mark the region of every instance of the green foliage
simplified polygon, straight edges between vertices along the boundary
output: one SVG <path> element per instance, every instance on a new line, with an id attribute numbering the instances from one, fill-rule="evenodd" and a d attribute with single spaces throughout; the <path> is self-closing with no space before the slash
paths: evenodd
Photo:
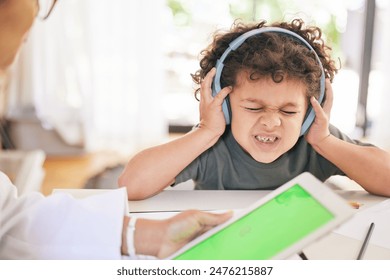
<path id="1" fill-rule="evenodd" d="M 191 14 L 185 6 L 185 1 L 179 0 L 167 0 L 167 6 L 171 9 L 173 16 L 175 24 L 179 26 L 186 26 L 190 24 L 191 22 Z"/>
<path id="2" fill-rule="evenodd" d="M 344 8 L 344 0 L 329 0 L 325 1 L 321 0 L 242 0 L 227 0 L 222 2 L 229 6 L 229 10 L 232 20 L 239 19 L 245 22 L 256 22 L 260 20 L 265 20 L 269 23 L 277 21 L 288 21 L 298 17 L 303 18 L 307 23 L 319 26 L 322 30 L 326 38 L 327 43 L 331 45 L 333 50 L 333 54 L 338 56 L 340 49 L 340 33 L 337 24 L 337 18 L 341 13 L 336 15 L 334 11 L 342 11 Z M 174 17 L 175 24 L 178 26 L 189 26 L 192 22 L 192 12 L 188 5 L 190 3 L 194 4 L 193 0 L 167 0 L 167 4 L 170 8 Z M 197 5 L 204 5 L 205 2 L 198 2 Z"/>

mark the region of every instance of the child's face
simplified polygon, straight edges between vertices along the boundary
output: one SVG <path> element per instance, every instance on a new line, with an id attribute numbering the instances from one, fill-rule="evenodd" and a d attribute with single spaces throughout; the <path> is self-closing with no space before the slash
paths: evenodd
<path id="1" fill-rule="evenodd" d="M 243 149 L 253 157 L 256 161 L 264 163 L 269 163 L 274 161 L 293 147 L 299 138 L 301 126 L 306 112 L 308 102 L 306 98 L 304 84 L 296 81 L 284 79 L 281 83 L 274 83 L 271 78 L 261 79 L 254 81 L 248 81 L 247 76 L 241 73 L 238 78 L 238 82 L 229 96 L 232 115 L 232 121 L 231 125 L 233 136 Z"/>

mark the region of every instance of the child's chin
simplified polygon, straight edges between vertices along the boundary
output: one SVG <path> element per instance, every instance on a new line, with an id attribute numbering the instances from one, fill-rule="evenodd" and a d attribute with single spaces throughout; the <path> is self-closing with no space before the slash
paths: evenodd
<path id="1" fill-rule="evenodd" d="M 265 157 L 264 156 L 258 157 L 254 157 L 252 156 L 256 161 L 260 163 L 267 164 L 274 162 L 278 157 L 279 159 L 279 156 Z"/>

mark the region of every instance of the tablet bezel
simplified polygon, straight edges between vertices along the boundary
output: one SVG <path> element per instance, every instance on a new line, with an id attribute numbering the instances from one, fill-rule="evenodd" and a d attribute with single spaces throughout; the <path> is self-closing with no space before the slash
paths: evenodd
<path id="1" fill-rule="evenodd" d="M 352 208 L 345 200 L 331 190 L 323 183 L 307 171 L 294 178 L 260 199 L 248 207 L 238 212 L 228 221 L 212 229 L 193 240 L 169 257 L 168 259 L 173 259 L 182 254 L 194 246 L 228 226 L 272 199 L 289 189 L 298 184 L 329 211 L 334 215 L 334 219 L 321 226 L 297 242 L 275 255 L 270 259 L 285 259 L 297 253 L 314 241 L 329 232 L 352 216 L 354 212 Z"/>

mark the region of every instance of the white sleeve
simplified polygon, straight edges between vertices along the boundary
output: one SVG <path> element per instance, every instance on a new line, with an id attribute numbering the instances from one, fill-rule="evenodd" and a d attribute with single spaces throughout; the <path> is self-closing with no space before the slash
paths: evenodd
<path id="1" fill-rule="evenodd" d="M 121 189 L 114 190 L 82 199 L 76 199 L 68 194 L 60 193 L 45 197 L 39 193 L 30 193 L 17 197 L 16 189 L 5 174 L 0 172 L 0 259 L 121 259 L 121 239 L 124 215 L 126 214 L 126 193 Z"/>

